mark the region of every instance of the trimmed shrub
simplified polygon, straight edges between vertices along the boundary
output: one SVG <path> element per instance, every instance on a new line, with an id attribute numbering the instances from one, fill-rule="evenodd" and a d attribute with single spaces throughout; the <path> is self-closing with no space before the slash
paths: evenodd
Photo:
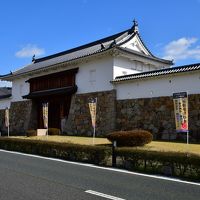
<path id="1" fill-rule="evenodd" d="M 48 131 L 48 135 L 60 135 L 60 129 L 56 128 L 49 128 Z"/>
<path id="2" fill-rule="evenodd" d="M 8 150 L 17 151 L 25 153 L 34 154 L 43 156 L 52 157 L 58 158 L 66 160 L 83 162 L 101 165 L 107 163 L 107 161 L 111 155 L 111 148 L 103 146 L 96 146 L 82 145 L 66 143 L 51 142 L 34 140 L 27 140 L 16 138 L 0 138 L 0 149 L 4 149 Z"/>
<path id="3" fill-rule="evenodd" d="M 167 175 L 166 168 L 170 169 L 170 175 L 173 176 L 184 177 L 188 179 L 199 180 L 200 178 L 200 156 L 195 154 L 189 154 L 181 152 L 166 152 L 150 151 L 134 148 L 117 148 L 116 151 L 116 156 L 121 158 L 122 162 L 122 167 L 130 170 L 139 171 L 144 171 L 150 173 L 162 174 Z"/>
<path id="4" fill-rule="evenodd" d="M 138 146 L 142 146 L 151 142 L 153 138 L 152 134 L 150 132 L 143 130 L 133 130 L 129 131 L 117 131 L 112 133 L 108 135 L 107 134 L 107 139 L 112 142 L 115 141 L 117 142 L 117 146 L 121 147 L 125 146 L 129 147 Z"/>
<path id="5" fill-rule="evenodd" d="M 37 136 L 37 131 L 35 130 L 27 130 L 26 133 L 27 137 L 36 136 Z"/>

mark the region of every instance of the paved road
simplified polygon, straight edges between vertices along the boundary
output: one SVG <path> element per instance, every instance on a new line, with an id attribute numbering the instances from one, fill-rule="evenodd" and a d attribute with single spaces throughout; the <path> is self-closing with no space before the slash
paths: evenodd
<path id="1" fill-rule="evenodd" d="M 122 199 L 131 200 L 196 200 L 200 199 L 200 186 L 166 180 L 162 180 L 158 179 L 130 174 L 103 169 L 79 165 L 40 158 L 16 154 L 0 151 L 0 200 L 78 200 L 102 200 L 106 198 L 87 193 L 85 191 L 90 190 L 114 196 Z"/>

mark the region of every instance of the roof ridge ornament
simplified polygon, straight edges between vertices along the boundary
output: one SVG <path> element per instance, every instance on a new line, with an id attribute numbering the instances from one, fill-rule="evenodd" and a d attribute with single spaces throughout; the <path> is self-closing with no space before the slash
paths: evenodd
<path id="1" fill-rule="evenodd" d="M 133 24 L 132 29 L 134 33 L 139 33 L 138 23 L 135 18 L 133 21 Z"/>
<path id="2" fill-rule="evenodd" d="M 35 53 L 32 57 L 32 62 L 34 63 L 36 59 L 35 58 Z"/>
<path id="3" fill-rule="evenodd" d="M 115 38 L 114 40 L 110 45 L 110 47 L 115 47 L 117 44 Z"/>

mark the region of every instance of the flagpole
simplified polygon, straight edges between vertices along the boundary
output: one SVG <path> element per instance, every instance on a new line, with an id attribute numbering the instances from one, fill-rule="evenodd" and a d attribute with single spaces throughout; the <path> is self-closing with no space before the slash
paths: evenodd
<path id="1" fill-rule="evenodd" d="M 10 134 L 9 135 L 10 130 L 9 123 L 9 108 L 7 107 L 5 112 L 6 112 L 5 116 L 6 114 L 5 118 L 6 117 L 5 121 L 6 119 L 7 129 L 8 138 Z"/>
<path id="2" fill-rule="evenodd" d="M 188 114 L 187 119 L 188 117 L 187 122 L 188 122 L 187 125 L 188 125 L 187 130 L 187 147 L 189 144 L 189 112 L 188 101 L 189 103 L 188 90 L 187 92 L 187 116 Z"/>
<path id="3" fill-rule="evenodd" d="M 95 136 L 95 132 L 96 130 L 94 125 L 93 134 L 93 144 L 94 146 Z"/>
<path id="4" fill-rule="evenodd" d="M 48 137 L 48 121 L 47 123 L 47 139 Z M 48 113 L 47 115 L 47 122 L 48 120 Z"/>
<path id="5" fill-rule="evenodd" d="M 49 113 L 49 103 L 47 103 L 47 139 L 48 137 L 48 127 L 49 127 L 48 123 L 49 117 L 48 119 Z"/>
<path id="6" fill-rule="evenodd" d="M 96 120 L 97 106 L 97 97 L 95 98 L 96 100 L 96 106 L 95 119 L 94 131 L 93 136 L 93 144 L 94 146 L 96 132 Z"/>
<path id="7" fill-rule="evenodd" d="M 8 138 L 10 134 L 9 131 L 10 133 L 10 129 L 9 125 L 10 127 L 9 122 L 9 114 L 8 117 Z M 8 111 L 9 113 L 9 110 Z"/>

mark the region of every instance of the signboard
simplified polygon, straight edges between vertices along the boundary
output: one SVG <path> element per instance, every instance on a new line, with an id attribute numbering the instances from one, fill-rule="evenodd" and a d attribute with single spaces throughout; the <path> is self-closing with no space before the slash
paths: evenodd
<path id="1" fill-rule="evenodd" d="M 91 98 L 93 99 L 89 99 L 89 107 L 91 118 L 93 128 L 97 127 L 96 126 L 96 112 L 97 98 Z"/>
<path id="2" fill-rule="evenodd" d="M 8 127 L 9 127 L 9 109 L 7 107 L 5 110 L 5 126 Z"/>
<path id="3" fill-rule="evenodd" d="M 42 104 L 43 112 L 43 118 L 44 128 L 48 129 L 48 103 L 44 103 Z"/>
<path id="4" fill-rule="evenodd" d="M 173 94 L 174 108 L 175 117 L 176 127 L 176 131 L 179 132 L 188 132 L 188 97 L 187 92 L 181 92 L 179 93 L 175 93 Z"/>

